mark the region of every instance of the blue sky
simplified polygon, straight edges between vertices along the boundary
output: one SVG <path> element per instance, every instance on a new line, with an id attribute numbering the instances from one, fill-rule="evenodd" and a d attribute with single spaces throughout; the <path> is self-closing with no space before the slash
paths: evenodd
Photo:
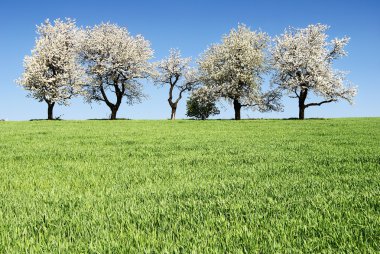
<path id="1" fill-rule="evenodd" d="M 22 59 L 33 48 L 36 35 L 35 26 L 48 18 L 52 19 L 70 17 L 76 19 L 79 26 L 88 26 L 109 21 L 126 27 L 133 34 L 141 34 L 150 41 L 155 52 L 155 60 L 159 60 L 168 54 L 169 48 L 179 48 L 184 56 L 196 58 L 212 43 L 220 41 L 221 36 L 240 23 L 244 23 L 256 30 L 260 29 L 272 36 L 281 34 L 287 26 L 304 27 L 309 24 L 322 23 L 330 25 L 329 36 L 334 37 L 351 36 L 351 41 L 347 48 L 349 55 L 336 63 L 335 68 L 350 71 L 348 79 L 360 88 L 353 107 L 344 101 L 307 109 L 305 117 L 335 117 L 380 116 L 380 1 L 331 1 L 238 1 L 207 0 L 169 1 L 114 1 L 110 0 L 74 1 L 70 0 L 60 1 L 35 1 L 0 0 L 0 119 L 17 120 L 25 120 L 39 118 L 46 118 L 46 105 L 26 97 L 27 93 L 13 82 L 23 72 Z M 154 87 L 151 82 L 145 82 L 144 89 L 150 98 L 133 106 L 123 104 L 117 117 L 137 119 L 164 119 L 169 117 L 170 111 L 167 102 L 167 89 Z M 70 107 L 59 106 L 55 107 L 55 115 L 67 119 L 107 118 L 110 110 L 103 104 L 85 104 L 81 98 L 73 99 Z M 297 116 L 297 101 L 284 97 L 284 111 L 277 113 L 263 113 L 248 111 L 242 113 L 243 118 L 284 118 Z M 233 118 L 232 107 L 227 103 L 223 103 L 220 118 Z M 185 98 L 179 105 L 177 118 L 185 118 Z"/>

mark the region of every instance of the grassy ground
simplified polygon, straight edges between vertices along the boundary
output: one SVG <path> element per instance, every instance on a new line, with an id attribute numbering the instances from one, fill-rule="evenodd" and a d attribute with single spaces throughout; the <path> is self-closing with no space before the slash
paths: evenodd
<path id="1" fill-rule="evenodd" d="M 43 252 L 87 252 L 91 253 L 146 252 L 252 253 L 357 252 L 380 252 L 380 118 L 364 119 L 295 120 L 201 121 L 76 121 L 0 122 L 0 253 Z"/>

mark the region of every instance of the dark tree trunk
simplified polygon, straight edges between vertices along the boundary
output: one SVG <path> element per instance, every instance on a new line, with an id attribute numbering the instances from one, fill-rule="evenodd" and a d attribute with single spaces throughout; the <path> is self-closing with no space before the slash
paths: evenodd
<path id="1" fill-rule="evenodd" d="M 110 120 L 116 120 L 117 114 L 119 107 L 115 106 L 111 107 L 111 113 Z"/>
<path id="2" fill-rule="evenodd" d="M 170 81 L 170 85 L 169 94 L 168 102 L 171 108 L 171 115 L 170 119 L 173 120 L 175 120 L 176 116 L 176 112 L 178 103 L 181 99 L 182 98 L 182 94 L 184 91 L 185 90 L 181 90 L 177 99 L 178 100 L 173 101 L 173 92 L 176 82 L 177 84 L 178 78 L 177 76 L 176 79 L 175 78 L 174 82 Z"/>
<path id="3" fill-rule="evenodd" d="M 304 117 L 305 107 L 301 106 L 299 108 L 299 120 L 304 120 Z"/>
<path id="4" fill-rule="evenodd" d="M 307 96 L 308 90 L 306 89 L 302 89 L 304 90 L 301 90 L 299 98 L 299 119 L 302 120 L 304 119 L 304 115 L 305 109 L 306 108 L 305 103 Z"/>
<path id="5" fill-rule="evenodd" d="M 235 116 L 235 120 L 240 120 L 241 118 L 241 107 L 242 107 L 240 102 L 236 99 L 235 98 L 233 102 L 234 106 Z"/>
<path id="6" fill-rule="evenodd" d="M 110 120 L 116 120 L 117 118 L 117 113 L 119 109 L 121 104 L 124 91 L 121 91 L 118 86 L 115 86 L 115 88 L 117 99 L 115 104 L 108 102 L 108 104 L 111 110 L 111 113 Z"/>
<path id="7" fill-rule="evenodd" d="M 171 105 L 171 120 L 175 120 L 176 116 L 176 112 L 177 106 L 178 105 L 175 104 Z"/>
<path id="8" fill-rule="evenodd" d="M 47 102 L 48 106 L 48 120 L 52 120 L 54 119 L 53 114 L 53 110 L 55 103 L 53 102 L 51 103 Z"/>

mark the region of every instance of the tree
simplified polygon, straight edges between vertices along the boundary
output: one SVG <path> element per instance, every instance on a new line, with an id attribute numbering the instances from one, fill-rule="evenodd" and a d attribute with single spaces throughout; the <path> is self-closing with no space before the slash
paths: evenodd
<path id="1" fill-rule="evenodd" d="M 266 62 L 267 58 L 265 52 L 269 41 L 269 37 L 265 33 L 252 31 L 244 25 L 239 25 L 237 29 L 232 29 L 229 34 L 222 37 L 222 43 L 213 45 L 204 52 L 199 61 L 199 68 L 202 81 L 217 97 L 226 99 L 233 102 L 235 114 L 235 120 L 241 120 L 241 107 L 248 107 L 262 111 L 275 110 L 279 110 L 281 106 L 278 101 L 280 94 L 275 90 L 264 93 L 261 91 L 262 81 L 262 76 L 268 69 Z"/>
<path id="2" fill-rule="evenodd" d="M 169 95 L 168 102 L 171 108 L 171 120 L 175 120 L 177 107 L 179 102 L 182 98 L 184 92 L 192 90 L 198 83 L 198 79 L 197 75 L 196 70 L 190 67 L 189 64 L 191 62 L 191 58 L 181 58 L 181 54 L 179 50 L 171 49 L 168 57 L 157 63 L 157 75 L 154 76 L 154 80 L 156 84 L 169 86 Z M 173 95 L 175 88 L 178 90 L 178 95 L 177 99 L 173 99 Z"/>
<path id="3" fill-rule="evenodd" d="M 193 92 L 187 102 L 187 111 L 186 115 L 189 117 L 195 117 L 195 118 L 204 120 L 208 118 L 208 117 L 212 115 L 216 115 L 220 113 L 219 109 L 217 108 L 215 104 L 215 100 L 211 92 L 207 91 L 207 87 L 201 87 Z"/>
<path id="4" fill-rule="evenodd" d="M 46 102 L 48 106 L 48 120 L 53 120 L 53 109 L 56 104 L 65 105 L 69 105 L 69 100 L 79 92 L 82 79 L 84 73 L 78 60 L 78 45 L 79 31 L 76 26 L 74 20 L 68 19 L 64 20 L 56 19 L 52 25 L 48 19 L 41 26 L 37 26 L 37 32 L 38 36 L 35 47 L 32 51 L 31 56 L 24 57 L 24 73 L 16 82 L 29 92 L 29 96 L 36 99 L 41 102 Z"/>
<path id="5" fill-rule="evenodd" d="M 271 49 L 273 65 L 276 71 L 272 82 L 278 85 L 280 89 L 285 91 L 290 94 L 294 94 L 293 98 L 298 98 L 299 110 L 299 119 L 304 119 L 304 112 L 306 108 L 313 106 L 319 106 L 326 103 L 334 102 L 341 98 L 346 100 L 351 103 L 358 90 L 354 87 L 349 87 L 345 86 L 345 72 L 334 70 L 332 66 L 333 61 L 347 54 L 344 48 L 350 40 L 347 36 L 341 39 L 336 38 L 328 43 L 326 32 L 328 26 L 320 24 L 316 25 L 310 25 L 306 28 L 302 29 L 295 29 L 293 28 L 286 30 L 284 34 L 275 39 L 275 46 Z M 311 91 L 316 95 L 325 98 L 319 102 L 306 103 L 307 96 Z"/>
<path id="6" fill-rule="evenodd" d="M 153 51 L 150 46 L 150 42 L 144 39 L 141 35 L 131 36 L 126 28 L 118 26 L 114 24 L 106 23 L 105 24 L 97 25 L 92 28 L 86 28 L 84 38 L 82 43 L 81 58 L 90 81 L 83 87 L 85 92 L 85 97 L 88 102 L 96 101 L 97 102 L 103 102 L 110 108 L 111 112 L 110 120 L 115 120 L 124 96 L 127 98 L 127 103 L 132 104 L 136 102 L 140 102 L 143 97 L 141 79 L 147 78 L 152 72 L 152 65 L 147 61 L 153 57 Z M 113 103 L 109 97 L 111 92 L 116 98 Z"/>

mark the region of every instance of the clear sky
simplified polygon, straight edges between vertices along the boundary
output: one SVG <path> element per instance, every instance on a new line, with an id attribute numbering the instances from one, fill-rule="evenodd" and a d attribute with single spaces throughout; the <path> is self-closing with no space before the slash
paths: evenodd
<path id="1" fill-rule="evenodd" d="M 336 64 L 336 68 L 350 71 L 348 79 L 360 88 L 353 107 L 344 101 L 306 109 L 306 117 L 333 117 L 380 116 L 380 1 L 321 0 L 315 1 L 276 1 L 272 0 L 260 1 L 251 0 L 243 1 L 204 0 L 168 1 L 128 1 L 98 0 L 84 1 L 76 0 L 54 1 L 0 0 L 0 119 L 19 120 L 46 118 L 47 105 L 26 97 L 27 93 L 13 82 L 23 71 L 23 58 L 33 48 L 36 35 L 34 26 L 41 23 L 47 18 L 51 19 L 68 17 L 75 18 L 79 26 L 88 26 L 109 21 L 126 27 L 133 34 L 141 34 L 150 41 L 155 52 L 155 60 L 159 60 L 168 54 L 169 48 L 179 48 L 185 57 L 190 56 L 196 58 L 212 43 L 220 41 L 221 36 L 240 23 L 245 23 L 254 30 L 260 29 L 272 36 L 281 34 L 285 28 L 290 26 L 301 27 L 316 23 L 328 24 L 332 27 L 328 32 L 331 38 L 335 37 L 350 36 L 351 40 L 347 48 L 349 56 L 339 60 Z M 169 117 L 170 111 L 167 102 L 167 89 L 154 87 L 152 83 L 147 82 L 144 89 L 149 98 L 140 104 L 129 106 L 124 103 L 119 112 L 118 117 L 137 119 L 164 119 Z M 63 119 L 76 119 L 105 118 L 109 116 L 109 109 L 103 104 L 85 104 L 81 98 L 73 99 L 70 107 L 59 106 L 55 107 L 55 116 L 61 115 Z M 242 113 L 243 118 L 285 118 L 297 116 L 297 101 L 284 97 L 284 111 L 279 113 L 263 113 L 248 111 Z M 230 104 L 224 103 L 218 118 L 233 118 L 233 112 Z M 185 118 L 185 98 L 179 104 L 177 118 Z"/>

